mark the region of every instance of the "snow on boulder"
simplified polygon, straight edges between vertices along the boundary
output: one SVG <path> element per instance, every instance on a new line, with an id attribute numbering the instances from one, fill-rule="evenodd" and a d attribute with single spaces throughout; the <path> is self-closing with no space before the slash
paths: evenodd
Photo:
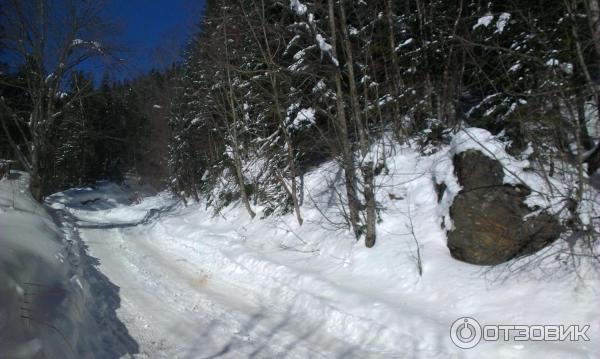
<path id="1" fill-rule="evenodd" d="M 474 264 L 485 265 L 496 265 L 507 261 L 516 257 L 533 253 L 552 243 L 559 237 L 561 230 L 558 220 L 548 213 L 543 213 L 534 216 L 523 200 L 532 192 L 527 186 L 505 184 L 503 165 L 497 160 L 493 159 L 477 150 L 470 149 L 454 155 L 453 160 L 455 174 L 462 189 L 456 196 L 450 209 L 450 214 L 454 227 L 448 234 L 447 246 L 455 259 Z"/>

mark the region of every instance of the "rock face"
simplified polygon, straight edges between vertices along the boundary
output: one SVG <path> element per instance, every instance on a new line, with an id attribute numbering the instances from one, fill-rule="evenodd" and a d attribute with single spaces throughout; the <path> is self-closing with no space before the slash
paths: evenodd
<path id="1" fill-rule="evenodd" d="M 528 187 L 503 184 L 504 173 L 501 163 L 475 150 L 469 150 L 456 155 L 453 159 L 456 177 L 463 188 L 456 196 L 450 209 L 450 215 L 454 224 L 454 229 L 448 232 L 448 248 L 455 259 L 474 264 L 485 265 L 499 264 L 519 256 L 533 253 L 543 248 L 557 239 L 561 230 L 559 223 L 554 217 L 546 213 L 525 220 L 524 217 L 532 212 L 523 202 L 524 198 L 531 193 Z"/>

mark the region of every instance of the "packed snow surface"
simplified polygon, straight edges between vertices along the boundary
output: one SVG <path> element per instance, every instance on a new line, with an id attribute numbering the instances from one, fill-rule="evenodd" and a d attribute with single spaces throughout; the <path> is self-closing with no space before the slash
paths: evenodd
<path id="1" fill-rule="evenodd" d="M 376 245 L 372 250 L 355 241 L 346 229 L 338 227 L 337 194 L 331 189 L 342 185 L 341 170 L 331 162 L 306 175 L 303 214 L 306 222 L 299 228 L 293 215 L 250 220 L 242 206 L 233 204 L 217 214 L 203 203 L 184 206 L 165 193 L 139 200 L 121 187 L 106 182 L 95 189 L 77 189 L 54 195 L 49 201 L 52 207 L 63 208 L 77 218 L 81 239 L 89 246 L 90 255 L 99 259 L 99 269 L 120 289 L 121 306 L 116 312 L 140 347 L 140 358 L 262 357 L 321 358 L 341 357 L 506 358 L 594 358 L 599 354 L 598 278 L 585 264 L 577 270 L 563 267 L 555 257 L 528 266 L 522 259 L 492 269 L 459 262 L 450 257 L 441 223 L 450 203 L 438 202 L 434 183 L 446 182 L 446 199 L 461 189 L 453 178 L 452 154 L 484 145 L 508 167 L 507 182 L 513 181 L 510 172 L 518 175 L 522 161 L 510 160 L 499 142 L 486 131 L 469 128 L 444 149 L 426 157 L 409 148 L 373 148 L 379 156 L 386 154 L 389 173 L 378 176 L 378 199 L 384 208 Z M 588 342 L 482 342 L 470 351 L 457 348 L 450 340 L 450 326 L 459 317 L 473 317 L 483 325 L 496 324 L 529 325 L 590 325 Z M 422 277 L 417 270 L 417 243 L 422 262 Z"/>

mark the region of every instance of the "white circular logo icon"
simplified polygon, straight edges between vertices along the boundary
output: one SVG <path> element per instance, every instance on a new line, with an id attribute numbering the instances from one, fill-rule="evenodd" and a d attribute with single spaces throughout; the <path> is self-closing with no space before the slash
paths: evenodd
<path id="1" fill-rule="evenodd" d="M 482 329 L 479 323 L 475 319 L 468 317 L 463 317 L 458 319 L 452 324 L 450 332 L 450 337 L 454 344 L 460 348 L 465 349 L 469 349 L 474 347 L 481 341 L 482 337 Z"/>

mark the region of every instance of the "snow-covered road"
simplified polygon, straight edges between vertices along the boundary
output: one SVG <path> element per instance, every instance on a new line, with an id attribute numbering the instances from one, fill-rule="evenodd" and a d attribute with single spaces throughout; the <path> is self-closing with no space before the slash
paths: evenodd
<path id="1" fill-rule="evenodd" d="M 487 270 L 451 259 L 446 246 L 444 233 L 439 224 L 439 206 L 431 177 L 413 175 L 427 172 L 435 164 L 408 153 L 397 156 L 397 163 L 406 171 L 390 178 L 389 189 L 398 200 L 387 200 L 383 221 L 379 228 L 381 239 L 375 248 L 367 249 L 345 232 L 329 228 L 319 211 L 305 204 L 305 225 L 298 227 L 292 215 L 251 220 L 240 206 L 230 206 L 217 215 L 203 203 L 184 206 L 165 193 L 140 199 L 133 191 L 109 183 L 101 184 L 95 189 L 76 189 L 50 196 L 48 204 L 68 216 L 90 256 L 98 259 L 98 268 L 119 290 L 120 306 L 115 312 L 139 346 L 138 358 L 499 358 L 597 358 L 600 328 L 598 302 L 598 277 L 592 272 L 563 270 L 553 261 L 541 268 L 541 262 L 520 272 L 518 264 Z M 589 325 L 589 341 L 542 342 L 484 341 L 471 350 L 459 349 L 450 339 L 450 327 L 455 320 L 464 316 L 474 317 L 482 324 L 543 325 Z M 323 171 L 306 177 L 307 187 L 326 204 L 328 192 L 323 176 L 329 172 Z M 414 237 L 418 237 L 423 257 L 423 276 L 419 276 L 415 260 Z"/>
<path id="2" fill-rule="evenodd" d="M 255 300 L 245 290 L 210 276 L 202 267 L 202 254 L 192 248 L 167 246 L 162 241 L 147 237 L 136 228 L 103 230 L 89 229 L 80 231 L 82 238 L 89 246 L 91 255 L 100 259 L 100 268 L 121 290 L 122 301 L 121 318 L 133 337 L 137 339 L 142 349 L 142 353 L 152 358 L 254 357 L 285 357 L 288 353 L 295 357 L 330 357 L 334 354 L 353 353 L 361 357 L 368 355 L 320 330 L 317 325 L 307 325 L 305 318 L 291 315 L 285 311 L 273 310 L 269 305 Z"/>
<path id="3" fill-rule="evenodd" d="M 137 206 L 123 206 L 118 195 L 113 198 L 115 188 L 110 186 L 113 193 L 88 193 L 72 192 L 66 195 L 68 202 L 68 216 L 76 226 L 79 237 L 88 248 L 88 254 L 99 261 L 98 268 L 120 289 L 121 305 L 117 312 L 120 318 L 139 345 L 141 358 L 210 358 L 214 357 L 249 358 L 283 358 L 379 357 L 386 354 L 378 344 L 370 351 L 367 343 L 363 346 L 342 339 L 343 331 L 334 334 L 324 324 L 326 319 L 303 314 L 303 307 L 297 307 L 307 300 L 326 304 L 327 300 L 315 292 L 293 293 L 295 283 L 275 283 L 266 287 L 260 287 L 261 280 L 278 281 L 276 277 L 265 277 L 244 284 L 242 276 L 262 274 L 251 270 L 223 251 L 223 246 L 234 250 L 239 239 L 239 232 L 217 227 L 187 224 L 176 216 L 165 215 L 158 221 L 145 225 L 140 223 L 153 208 L 170 205 L 169 199 L 158 198 Z M 290 287 L 280 293 L 285 296 L 273 301 L 267 300 L 277 287 Z M 254 262 L 264 266 L 278 265 L 264 258 Z M 366 327 L 373 327 L 370 319 L 354 318 Z M 302 280 L 301 273 L 290 273 L 294 280 Z M 294 295 L 311 297 L 295 302 Z M 53 206 L 59 210 L 64 207 L 55 201 Z M 243 282 L 235 283 L 236 276 Z M 251 248 L 245 249 L 251 257 Z M 223 273 L 218 274 L 220 264 Z M 181 233 L 172 232 L 178 228 Z"/>

